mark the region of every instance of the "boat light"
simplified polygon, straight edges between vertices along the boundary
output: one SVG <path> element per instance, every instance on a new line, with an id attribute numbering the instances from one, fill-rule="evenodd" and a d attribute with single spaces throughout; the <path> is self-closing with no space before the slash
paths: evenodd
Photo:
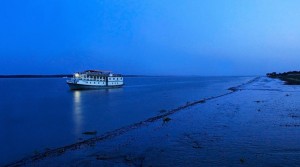
<path id="1" fill-rule="evenodd" d="M 75 78 L 79 78 L 80 77 L 79 73 L 75 73 Z"/>

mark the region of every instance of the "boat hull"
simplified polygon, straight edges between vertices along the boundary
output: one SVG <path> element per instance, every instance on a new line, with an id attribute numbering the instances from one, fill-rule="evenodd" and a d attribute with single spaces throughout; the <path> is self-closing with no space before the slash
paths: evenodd
<path id="1" fill-rule="evenodd" d="M 94 85 L 86 85 L 73 83 L 67 82 L 67 83 L 71 90 L 88 90 L 103 89 L 119 88 L 120 88 L 124 85 L 116 85 L 110 86 Z"/>

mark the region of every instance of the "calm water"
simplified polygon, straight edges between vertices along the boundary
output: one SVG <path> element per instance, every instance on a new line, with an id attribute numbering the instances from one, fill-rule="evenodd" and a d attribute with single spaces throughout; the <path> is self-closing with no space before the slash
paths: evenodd
<path id="1" fill-rule="evenodd" d="M 96 130 L 99 134 L 134 123 L 159 114 L 162 109 L 171 109 L 192 101 L 207 97 L 218 95 L 227 92 L 229 87 L 235 86 L 245 82 L 251 79 L 251 77 L 139 77 L 137 78 L 125 78 L 126 86 L 120 89 L 80 91 L 70 91 L 65 83 L 65 79 L 0 79 L 0 90 L 1 94 L 0 101 L 0 164 L 4 164 L 41 151 L 48 148 L 52 148 L 69 144 L 88 137 L 81 133 L 85 131 L 92 131 Z"/>

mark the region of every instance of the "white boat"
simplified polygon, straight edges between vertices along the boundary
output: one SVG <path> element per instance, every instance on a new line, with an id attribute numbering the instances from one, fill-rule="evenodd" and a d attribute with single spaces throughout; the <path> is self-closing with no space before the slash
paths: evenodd
<path id="1" fill-rule="evenodd" d="M 71 79 L 67 81 L 67 85 L 68 84 L 71 90 L 91 89 L 95 89 L 112 88 L 118 88 L 123 86 L 124 85 L 123 80 L 123 76 L 119 74 L 114 74 L 109 71 L 93 70 L 87 70 L 87 71 L 75 73 Z"/>

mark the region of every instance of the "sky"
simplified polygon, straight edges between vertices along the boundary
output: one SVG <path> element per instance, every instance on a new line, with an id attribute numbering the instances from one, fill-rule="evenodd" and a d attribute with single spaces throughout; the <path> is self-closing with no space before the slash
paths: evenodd
<path id="1" fill-rule="evenodd" d="M 299 70 L 300 54 L 300 1 L 296 0 L 147 0 L 2 0 L 0 6 L 0 74 L 48 74 L 71 73 L 88 69 L 95 69 L 110 70 L 118 73 L 127 74 L 162 75 L 197 75 L 206 76 L 259 75 L 275 71 L 280 72 L 292 70 Z"/>

